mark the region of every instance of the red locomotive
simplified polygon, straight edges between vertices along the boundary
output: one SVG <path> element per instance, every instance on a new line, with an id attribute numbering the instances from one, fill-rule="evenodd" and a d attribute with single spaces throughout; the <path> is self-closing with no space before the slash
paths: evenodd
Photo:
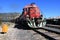
<path id="1" fill-rule="evenodd" d="M 30 4 L 25 6 L 23 9 L 22 15 L 20 17 L 21 22 L 24 24 L 25 21 L 29 27 L 34 27 L 32 28 L 37 27 L 35 28 L 40 27 L 41 27 L 45 25 L 46 22 L 44 22 L 43 15 L 41 15 L 41 13 L 39 9 L 35 4 L 36 3 L 32 3 Z"/>

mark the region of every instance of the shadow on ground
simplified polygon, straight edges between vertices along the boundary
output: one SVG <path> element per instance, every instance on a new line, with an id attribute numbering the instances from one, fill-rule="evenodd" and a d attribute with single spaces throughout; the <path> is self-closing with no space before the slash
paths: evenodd
<path id="1" fill-rule="evenodd" d="M 18 24 L 16 24 L 14 28 L 26 30 L 30 30 L 31 29 L 25 22 L 24 24 L 20 23 Z"/>
<path id="2" fill-rule="evenodd" d="M 39 34 L 45 37 L 46 39 L 51 40 L 56 40 L 54 38 L 50 37 L 49 36 L 42 33 L 37 30 L 42 28 L 33 28 L 29 27 L 26 23 L 22 24 L 21 23 L 16 25 L 15 26 L 14 28 L 26 30 L 31 30 L 37 33 L 38 34 Z"/>
<path id="3" fill-rule="evenodd" d="M 0 34 L 5 34 L 7 32 L 0 32 Z"/>

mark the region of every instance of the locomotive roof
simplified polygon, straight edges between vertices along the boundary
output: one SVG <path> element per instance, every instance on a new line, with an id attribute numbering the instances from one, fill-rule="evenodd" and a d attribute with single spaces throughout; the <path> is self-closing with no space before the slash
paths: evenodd
<path id="1" fill-rule="evenodd" d="M 34 4 L 30 4 L 28 6 L 27 4 L 24 8 L 32 7 L 36 7 L 38 6 Z"/>

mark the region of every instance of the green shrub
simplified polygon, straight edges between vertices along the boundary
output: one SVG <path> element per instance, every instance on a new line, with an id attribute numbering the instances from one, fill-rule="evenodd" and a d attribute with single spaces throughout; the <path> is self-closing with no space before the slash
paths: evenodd
<path id="1" fill-rule="evenodd" d="M 0 19 L 0 24 L 1 26 L 2 22 Z"/>

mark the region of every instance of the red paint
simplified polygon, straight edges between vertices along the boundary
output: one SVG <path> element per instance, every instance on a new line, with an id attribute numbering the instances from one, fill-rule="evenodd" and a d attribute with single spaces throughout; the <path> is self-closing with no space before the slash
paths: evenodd
<path id="1" fill-rule="evenodd" d="M 39 8 L 34 4 L 30 5 L 32 4 L 26 6 L 24 7 L 25 11 L 24 9 L 24 14 L 22 15 L 26 15 L 24 16 L 29 15 L 29 16 L 32 20 L 33 16 L 35 18 L 40 18 L 40 14 L 41 16 Z"/>

